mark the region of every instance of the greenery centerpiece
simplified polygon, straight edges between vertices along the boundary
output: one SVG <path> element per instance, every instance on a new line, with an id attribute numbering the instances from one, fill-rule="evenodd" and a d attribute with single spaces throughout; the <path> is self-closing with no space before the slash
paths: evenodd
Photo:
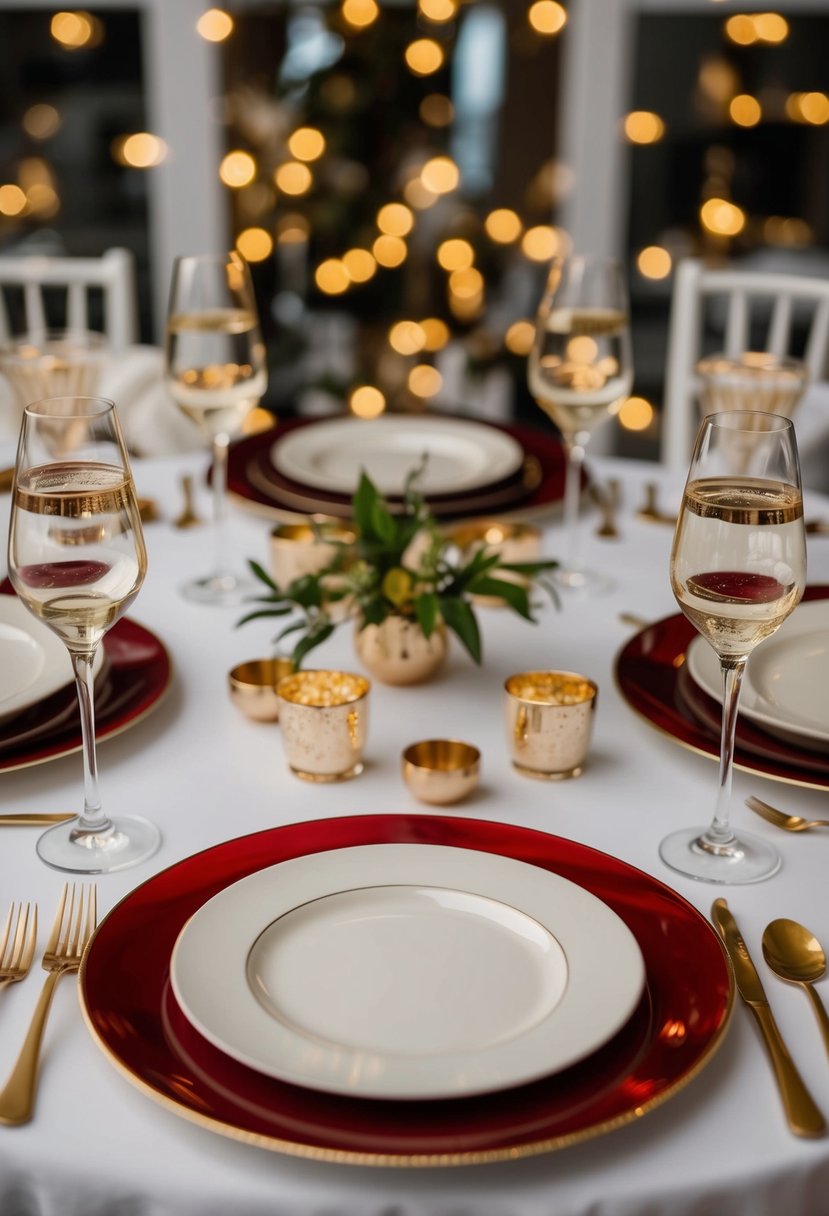
<path id="1" fill-rule="evenodd" d="M 258 561 L 249 561 L 250 568 L 263 585 L 263 594 L 252 599 L 256 607 L 239 621 L 239 625 L 265 617 L 287 618 L 274 643 L 294 638 L 292 660 L 298 668 L 310 652 L 326 640 L 344 619 L 356 621 L 358 651 L 371 670 L 367 649 L 360 644 L 373 635 L 399 648 L 403 659 L 413 650 L 414 637 L 422 637 L 435 657 L 443 658 L 441 644 L 448 630 L 455 634 L 476 664 L 482 661 L 481 635 L 473 604 L 473 596 L 497 597 L 526 621 L 534 622 L 531 588 L 559 563 L 553 560 L 508 562 L 483 542 L 461 551 L 440 528 L 416 487 L 420 468 L 408 476 L 400 512 L 393 513 L 365 472 L 352 498 L 353 540 L 330 540 L 319 525 L 314 525 L 320 540 L 335 549 L 331 561 L 316 573 L 304 575 L 280 588 Z M 416 673 L 406 679 L 404 663 L 397 679 L 390 671 L 374 673 L 392 683 L 416 682 Z M 390 643 L 392 625 L 396 627 L 397 642 Z"/>

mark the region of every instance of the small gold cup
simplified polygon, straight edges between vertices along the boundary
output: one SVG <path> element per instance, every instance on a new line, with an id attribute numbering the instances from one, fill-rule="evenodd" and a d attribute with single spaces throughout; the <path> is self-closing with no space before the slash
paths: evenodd
<path id="1" fill-rule="evenodd" d="M 294 673 L 280 680 L 277 691 L 280 702 L 281 731 L 287 762 L 292 772 L 301 779 L 312 782 L 338 782 L 357 776 L 363 769 L 362 758 L 367 736 L 369 680 L 362 675 L 334 670 L 308 670 Z"/>
<path id="2" fill-rule="evenodd" d="M 292 659 L 285 657 L 250 660 L 236 665 L 228 674 L 228 682 L 231 701 L 240 711 L 253 720 L 264 722 L 278 721 L 279 716 L 279 698 L 276 691 L 279 681 L 294 671 Z"/>
<path id="3" fill-rule="evenodd" d="M 276 525 L 270 532 L 270 570 L 275 582 L 283 590 L 297 578 L 310 574 L 315 574 L 327 566 L 336 555 L 338 543 L 353 543 L 356 538 L 354 530 L 337 520 L 318 521 L 316 528 L 310 523 Z"/>
<path id="4" fill-rule="evenodd" d="M 415 796 L 422 802 L 438 805 L 447 805 L 458 802 L 467 796 L 477 785 L 480 771 L 480 751 L 472 745 L 455 739 L 432 739 L 411 744 L 402 752 L 402 770 L 404 781 Z"/>
<path id="5" fill-rule="evenodd" d="M 512 675 L 505 682 L 505 708 L 508 743 L 513 765 L 521 774 L 539 779 L 556 780 L 580 776 L 591 739 L 598 687 L 593 681 L 576 673 L 556 671 L 532 671 Z"/>

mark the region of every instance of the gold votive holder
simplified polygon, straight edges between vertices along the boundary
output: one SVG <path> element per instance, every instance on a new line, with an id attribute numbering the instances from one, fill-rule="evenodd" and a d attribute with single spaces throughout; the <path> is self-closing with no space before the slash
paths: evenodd
<path id="1" fill-rule="evenodd" d="M 536 525 L 522 521 L 515 521 L 483 518 L 458 525 L 448 532 L 448 539 L 466 556 L 476 549 L 482 547 L 493 553 L 497 553 L 503 562 L 528 562 L 537 560 L 541 549 L 542 530 Z M 529 579 L 516 572 L 496 570 L 493 577 L 522 586 L 529 586 Z M 504 601 L 500 596 L 472 595 L 471 599 L 479 606 L 503 607 Z"/>
<path id="2" fill-rule="evenodd" d="M 336 556 L 338 545 L 354 543 L 356 536 L 354 530 L 338 520 L 325 520 L 312 523 L 281 524 L 274 527 L 270 534 L 270 570 L 276 584 L 283 590 L 299 577 L 317 573 L 326 567 Z"/>
<path id="3" fill-rule="evenodd" d="M 598 688 L 594 681 L 577 673 L 547 670 L 513 674 L 505 682 L 505 712 L 508 744 L 513 765 L 518 772 L 537 779 L 557 780 L 576 777 L 582 773 L 591 738 Z"/>
<path id="4" fill-rule="evenodd" d="M 279 682 L 294 671 L 293 661 L 286 657 L 274 657 L 249 660 L 236 665 L 228 674 L 228 682 L 231 701 L 247 718 L 262 722 L 278 721 L 280 704 L 277 689 Z"/>
<path id="5" fill-rule="evenodd" d="M 430 739 L 411 744 L 402 752 L 402 772 L 405 783 L 417 799 L 425 803 L 440 805 L 447 805 L 459 802 L 469 794 L 478 784 L 480 769 L 480 751 L 472 745 L 455 739 Z"/>
<path id="6" fill-rule="evenodd" d="M 363 758 L 368 726 L 368 696 L 371 685 L 367 677 L 349 672 L 317 669 L 297 672 L 282 679 L 278 685 L 281 731 L 285 755 L 290 769 L 298 777 L 309 782 L 338 782 L 357 776 L 363 769 Z"/>

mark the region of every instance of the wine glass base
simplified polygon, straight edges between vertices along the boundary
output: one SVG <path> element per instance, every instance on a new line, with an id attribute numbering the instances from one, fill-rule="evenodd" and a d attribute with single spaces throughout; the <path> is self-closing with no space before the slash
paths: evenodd
<path id="1" fill-rule="evenodd" d="M 676 872 L 700 881 L 716 883 L 742 885 L 763 881 L 777 872 L 781 864 L 781 858 L 774 848 L 761 838 L 742 833 L 730 846 L 713 849 L 705 846 L 702 842 L 708 828 L 700 827 L 676 831 L 664 839 L 659 846 L 659 854 L 664 863 Z"/>
<path id="2" fill-rule="evenodd" d="M 181 593 L 188 601 L 213 606 L 240 606 L 262 589 L 250 580 L 229 573 L 218 575 L 213 575 L 190 581 L 181 587 Z"/>
<path id="3" fill-rule="evenodd" d="M 570 594 L 599 595 L 607 593 L 614 588 L 616 582 L 608 576 L 600 572 L 580 567 L 567 568 L 559 566 L 551 571 L 546 576 L 556 589 Z"/>
<path id="4" fill-rule="evenodd" d="M 80 874 L 110 873 L 131 867 L 151 857 L 159 846 L 161 838 L 158 828 L 149 821 L 137 816 L 122 816 L 110 820 L 111 827 L 105 833 L 78 833 L 78 819 L 59 824 L 40 835 L 36 845 L 36 851 L 41 860 L 54 869 Z"/>

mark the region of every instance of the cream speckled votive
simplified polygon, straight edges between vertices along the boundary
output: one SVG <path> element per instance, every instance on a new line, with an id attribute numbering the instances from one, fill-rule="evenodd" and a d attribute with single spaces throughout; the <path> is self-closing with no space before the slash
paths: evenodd
<path id="1" fill-rule="evenodd" d="M 304 780 L 315 782 L 342 781 L 358 775 L 363 769 L 362 757 L 367 737 L 369 680 L 362 675 L 332 670 L 306 670 L 287 676 L 278 683 L 281 733 L 287 761 L 293 773 Z"/>
<path id="2" fill-rule="evenodd" d="M 505 682 L 505 708 L 508 742 L 513 765 L 521 774 L 542 779 L 563 779 L 580 775 L 590 742 L 598 687 L 592 680 L 575 673 L 555 671 L 534 671 L 512 675 Z"/>

